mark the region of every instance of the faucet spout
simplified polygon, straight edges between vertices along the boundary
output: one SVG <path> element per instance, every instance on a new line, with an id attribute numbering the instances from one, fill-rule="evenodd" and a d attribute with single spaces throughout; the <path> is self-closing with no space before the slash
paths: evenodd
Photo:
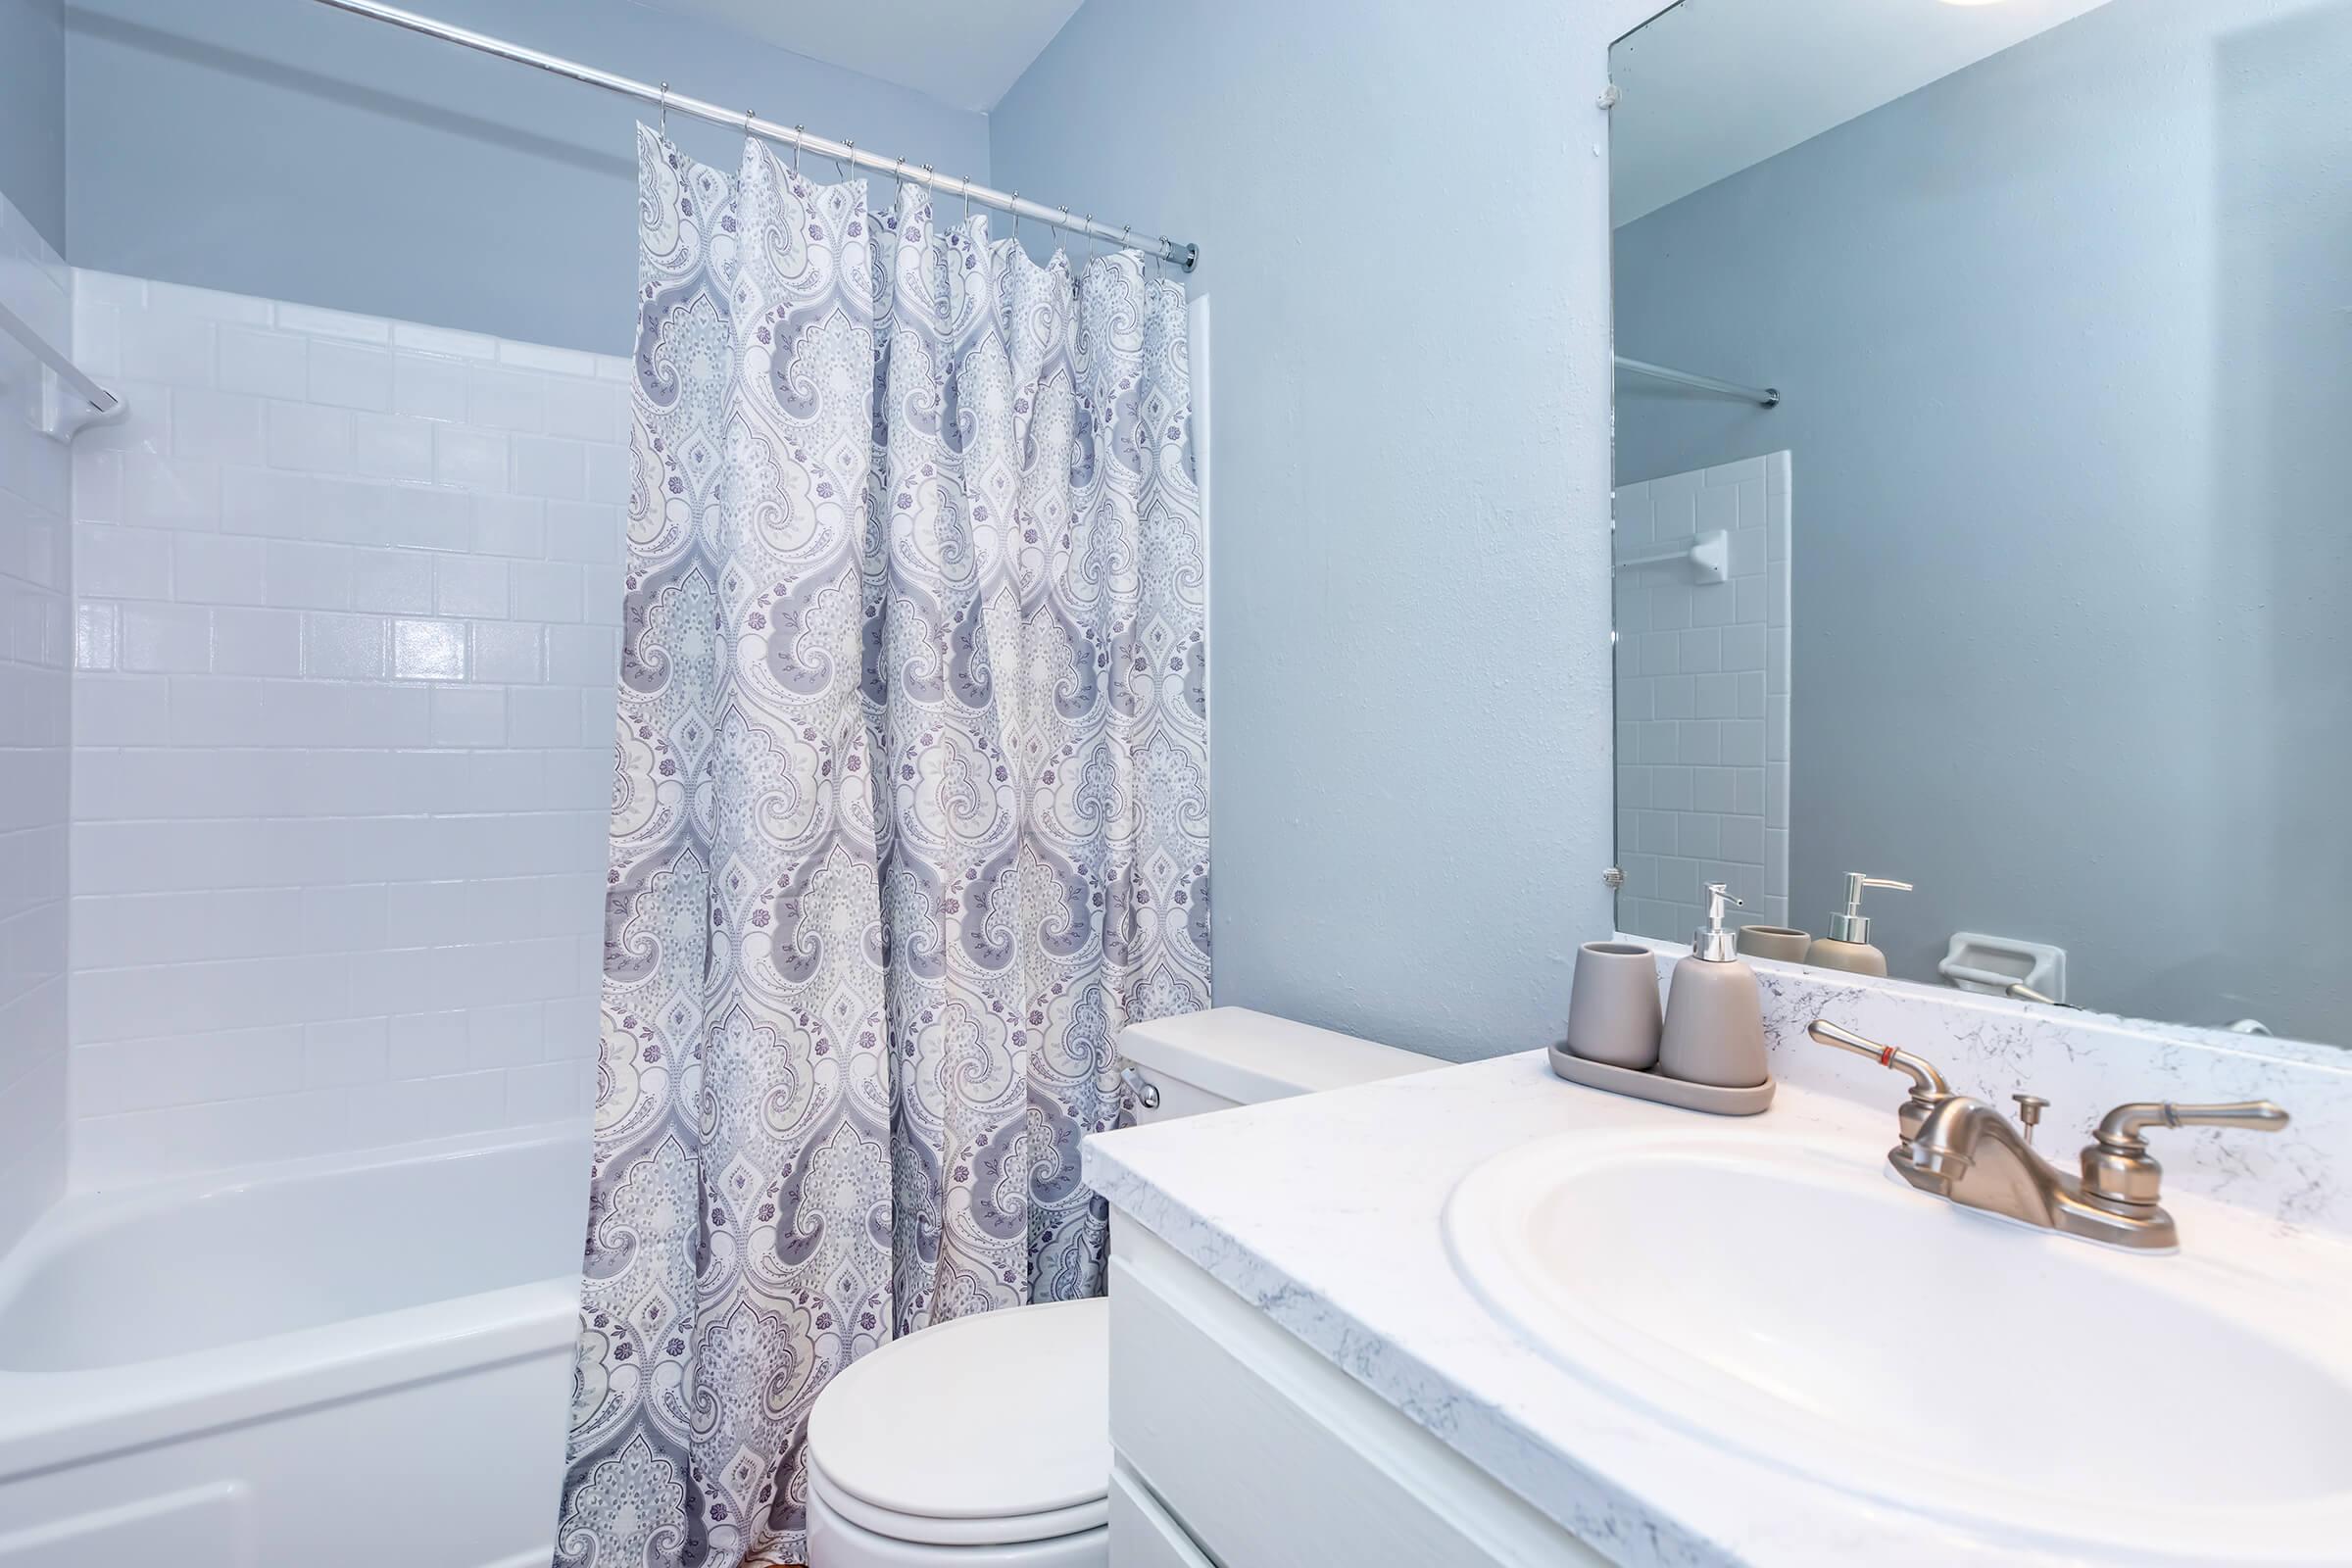
<path id="1" fill-rule="evenodd" d="M 1936 1104 L 1905 1147 L 1892 1157 L 1896 1168 L 1914 1185 L 1961 1204 L 2047 1227 L 2052 1225 L 2069 1179 L 2031 1149 L 2021 1132 L 1991 1104 L 1957 1095 Z"/>

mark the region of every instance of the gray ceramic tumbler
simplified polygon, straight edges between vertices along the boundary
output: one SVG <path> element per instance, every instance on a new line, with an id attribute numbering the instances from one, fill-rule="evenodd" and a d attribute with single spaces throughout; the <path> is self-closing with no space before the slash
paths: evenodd
<path id="1" fill-rule="evenodd" d="M 1790 928 L 1766 925 L 1744 925 L 1738 930 L 1737 950 L 1741 956 L 1799 963 L 1805 962 L 1812 939 L 1808 933 Z"/>
<path id="2" fill-rule="evenodd" d="M 1645 1072 L 1657 1063 L 1662 1026 L 1656 957 L 1649 949 L 1630 944 L 1595 942 L 1581 946 L 1575 964 L 1566 1039 L 1568 1052 L 1582 1058 Z"/>

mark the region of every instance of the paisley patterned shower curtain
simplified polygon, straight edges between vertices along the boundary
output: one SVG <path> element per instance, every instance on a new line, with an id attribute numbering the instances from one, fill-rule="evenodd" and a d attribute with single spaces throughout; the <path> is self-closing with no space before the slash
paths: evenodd
<path id="1" fill-rule="evenodd" d="M 911 185 L 886 214 L 867 210 L 864 180 L 817 184 L 752 141 L 732 178 L 640 127 L 641 235 L 630 530 L 607 909 L 602 1065 L 571 1446 L 557 1562 L 608 1568 L 799 1560 L 808 1410 L 830 1377 L 894 1335 L 997 1306 L 1092 1295 L 1102 1286 L 1104 1211 L 1079 1180 L 1078 1142 L 1120 1112 L 1113 1037 L 1126 1022 L 1205 1006 L 1209 978 L 1202 534 L 1192 462 L 1184 293 L 1132 253 L 1038 266 L 977 215 L 953 225 Z"/>

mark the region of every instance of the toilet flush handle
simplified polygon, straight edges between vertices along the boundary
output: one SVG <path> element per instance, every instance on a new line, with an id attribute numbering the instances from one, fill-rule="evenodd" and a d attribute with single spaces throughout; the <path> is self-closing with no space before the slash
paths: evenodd
<path id="1" fill-rule="evenodd" d="M 1121 1082 L 1134 1096 L 1138 1103 L 1143 1109 L 1152 1110 L 1158 1108 L 1160 1102 L 1160 1094 L 1157 1087 L 1145 1078 L 1131 1063 L 1122 1067 Z"/>

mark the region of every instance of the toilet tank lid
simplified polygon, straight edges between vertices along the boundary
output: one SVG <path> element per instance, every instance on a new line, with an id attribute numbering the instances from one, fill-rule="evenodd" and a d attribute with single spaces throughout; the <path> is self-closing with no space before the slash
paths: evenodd
<path id="1" fill-rule="evenodd" d="M 1118 1039 L 1122 1054 L 1136 1065 L 1239 1103 L 1257 1102 L 1434 1069 L 1448 1064 L 1437 1058 L 1246 1008 L 1226 1006 L 1128 1025 Z"/>

